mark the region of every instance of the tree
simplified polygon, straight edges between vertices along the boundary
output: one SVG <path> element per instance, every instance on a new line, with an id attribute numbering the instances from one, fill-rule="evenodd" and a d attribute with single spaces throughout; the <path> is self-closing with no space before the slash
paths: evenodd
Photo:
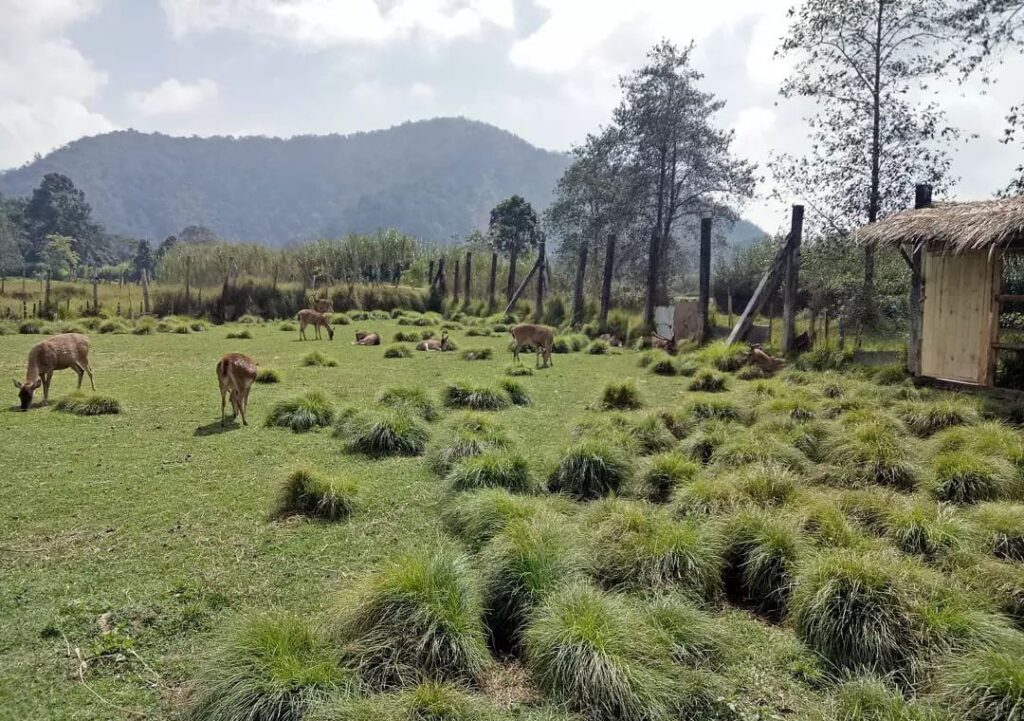
<path id="1" fill-rule="evenodd" d="M 530 203 L 520 196 L 514 195 L 495 206 L 491 211 L 489 227 L 492 241 L 496 250 L 508 256 L 510 264 L 506 299 L 510 300 L 515 291 L 517 260 L 519 255 L 535 247 L 539 241 L 539 225 L 537 215 Z"/>
<path id="2" fill-rule="evenodd" d="M 22 251 L 23 237 L 21 228 L 8 210 L 7 203 L 0 197 L 0 275 L 4 275 L 10 271 L 22 269 L 24 261 Z"/>
<path id="3" fill-rule="evenodd" d="M 144 239 L 138 242 L 137 250 L 133 259 L 134 276 L 141 277 L 143 270 L 151 277 L 155 267 L 155 260 L 149 242 Z"/>
<path id="4" fill-rule="evenodd" d="M 76 188 L 70 178 L 58 173 L 48 173 L 44 177 L 39 187 L 35 189 L 25 208 L 25 224 L 30 243 L 29 260 L 39 260 L 52 234 L 69 238 L 76 255 L 85 263 L 100 264 L 106 260 L 106 250 L 100 226 L 91 220 L 91 207 L 82 191 Z"/>
<path id="5" fill-rule="evenodd" d="M 698 216 L 715 212 L 730 214 L 726 206 L 752 196 L 754 186 L 754 166 L 731 155 L 733 133 L 714 127 L 713 117 L 725 103 L 697 87 L 703 76 L 690 66 L 692 45 L 681 50 L 668 41 L 662 41 L 648 53 L 647 64 L 619 81 L 624 97 L 614 113 L 631 170 L 629 174 L 630 194 L 637 199 L 648 239 L 645 322 L 652 326 L 655 305 L 668 303 L 669 264 L 677 223 L 685 215 Z"/>
<path id="6" fill-rule="evenodd" d="M 218 242 L 218 237 L 214 231 L 202 225 L 189 225 L 182 229 L 177 236 L 177 242 L 195 244 L 211 244 Z"/>
<path id="7" fill-rule="evenodd" d="M 157 252 L 157 260 L 162 259 L 166 254 L 177 242 L 177 237 L 173 235 L 169 235 L 163 240 L 158 247 Z"/>
<path id="8" fill-rule="evenodd" d="M 915 104 L 911 93 L 927 87 L 927 81 L 941 70 L 947 58 L 940 51 L 945 0 L 805 0 L 799 9 L 791 11 L 791 24 L 777 54 L 797 59 L 795 68 L 780 90 L 784 98 L 805 97 L 814 99 L 816 112 L 808 118 L 810 147 L 803 157 L 781 156 L 773 165 L 777 177 L 787 190 L 801 195 L 834 234 L 845 235 L 859 224 L 874 222 L 887 214 L 905 208 L 915 182 L 929 182 L 939 186 L 949 166 L 949 159 L 932 141 L 957 134 L 943 124 L 943 116 L 935 103 Z M 875 250 L 868 245 L 864 250 L 863 282 L 861 292 L 862 323 L 872 325 L 875 320 Z"/>
<path id="9" fill-rule="evenodd" d="M 39 257 L 42 266 L 53 278 L 61 278 L 69 274 L 79 262 L 79 257 L 73 248 L 73 239 L 59 235 L 49 235 Z"/>

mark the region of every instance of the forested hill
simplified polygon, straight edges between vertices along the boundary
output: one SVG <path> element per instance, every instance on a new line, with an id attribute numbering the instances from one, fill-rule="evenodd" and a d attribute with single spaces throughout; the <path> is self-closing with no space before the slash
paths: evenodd
<path id="1" fill-rule="evenodd" d="M 209 226 L 225 239 L 257 241 L 276 245 L 317 236 L 372 231 L 387 225 L 426 239 L 443 240 L 486 225 L 490 209 L 503 198 L 518 192 L 540 208 L 548 206 L 555 183 L 568 163 L 565 155 L 542 150 L 499 128 L 466 119 L 449 118 L 407 123 L 389 129 L 343 136 L 303 136 L 286 139 L 259 137 L 185 138 L 121 131 L 78 140 L 24 167 L 0 175 L 0 195 L 27 196 L 47 172 L 62 172 L 84 191 L 98 221 L 113 233 L 158 240 L 191 224 Z"/>

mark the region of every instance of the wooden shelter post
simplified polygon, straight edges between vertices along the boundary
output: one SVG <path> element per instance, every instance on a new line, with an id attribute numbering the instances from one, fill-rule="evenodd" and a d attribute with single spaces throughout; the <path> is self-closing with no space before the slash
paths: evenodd
<path id="1" fill-rule="evenodd" d="M 907 356 L 907 371 L 916 376 L 921 374 L 921 360 L 924 288 L 923 269 L 923 249 L 918 245 L 911 248 L 910 259 L 911 276 L 909 300 L 909 318 Z M 930 207 L 932 200 L 932 186 L 925 184 L 918 184 L 915 189 L 915 210 Z"/>
<path id="2" fill-rule="evenodd" d="M 703 343 L 707 341 L 710 335 L 709 312 L 710 289 L 711 243 L 712 218 L 702 218 L 700 228 L 698 313 L 697 320 L 697 331 L 696 335 L 698 343 Z"/>
<path id="3" fill-rule="evenodd" d="M 804 206 L 795 204 L 792 208 L 790 240 L 791 249 L 786 259 L 785 270 L 785 285 L 783 303 L 783 323 L 781 347 L 783 353 L 792 352 L 797 330 L 795 326 L 798 298 L 799 282 L 800 251 L 804 214 Z"/>

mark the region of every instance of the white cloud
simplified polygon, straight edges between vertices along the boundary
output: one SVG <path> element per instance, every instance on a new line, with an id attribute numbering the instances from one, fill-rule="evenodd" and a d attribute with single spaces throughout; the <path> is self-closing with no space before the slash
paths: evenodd
<path id="1" fill-rule="evenodd" d="M 172 76 L 148 91 L 128 93 L 128 102 L 136 111 L 145 116 L 191 113 L 217 97 L 218 85 L 210 79 L 200 79 L 193 83 L 185 83 Z"/>
<path id="2" fill-rule="evenodd" d="M 476 36 L 487 26 L 512 27 L 514 20 L 512 0 L 400 0 L 384 11 L 375 0 L 292 0 L 286 3 L 275 0 L 161 0 L 173 34 L 178 36 L 221 30 L 243 31 L 311 50 L 320 50 L 346 44 L 374 44 L 418 34 L 429 40 L 443 41 Z"/>
<path id="3" fill-rule="evenodd" d="M 0 168 L 11 167 L 29 160 L 37 152 L 44 152 L 82 136 L 110 130 L 115 127 L 107 118 L 88 107 L 108 79 L 64 37 L 65 30 L 97 9 L 100 3 L 95 0 L 0 0 L 0 16 L 3 20 L 3 41 L 0 45 Z"/>

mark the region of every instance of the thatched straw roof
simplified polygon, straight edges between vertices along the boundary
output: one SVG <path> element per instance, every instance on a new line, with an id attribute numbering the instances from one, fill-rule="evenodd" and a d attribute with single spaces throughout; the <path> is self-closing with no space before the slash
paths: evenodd
<path id="1" fill-rule="evenodd" d="M 875 223 L 863 226 L 854 233 L 859 243 L 878 245 L 897 245 L 906 243 L 923 246 L 930 249 L 958 253 L 1006 247 L 1012 245 L 1024 246 L 1024 195 L 1005 199 L 970 202 L 937 202 L 926 208 L 903 211 Z"/>

